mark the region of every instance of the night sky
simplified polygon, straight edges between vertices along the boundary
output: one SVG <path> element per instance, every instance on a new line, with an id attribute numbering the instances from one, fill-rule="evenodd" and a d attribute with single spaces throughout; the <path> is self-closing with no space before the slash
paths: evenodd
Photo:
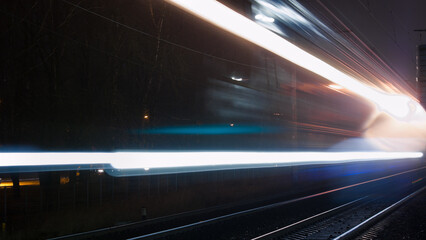
<path id="1" fill-rule="evenodd" d="M 414 86 L 416 74 L 416 47 L 417 45 L 426 43 L 426 32 L 421 35 L 417 32 L 414 32 L 415 29 L 426 29 L 426 1 L 422 0 L 409 0 L 405 1 L 395 0 L 358 0 L 354 1 L 348 0 L 324 0 L 323 2 L 332 9 L 343 20 L 352 26 L 353 31 L 357 34 L 377 52 L 386 61 L 396 69 L 400 75 Z M 302 0 L 301 3 L 306 2 Z"/>

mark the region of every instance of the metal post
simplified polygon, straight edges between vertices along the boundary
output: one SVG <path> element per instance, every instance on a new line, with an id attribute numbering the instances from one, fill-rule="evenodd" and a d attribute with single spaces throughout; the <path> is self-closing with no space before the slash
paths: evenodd
<path id="1" fill-rule="evenodd" d="M 26 190 L 25 192 L 24 190 L 25 202 L 25 215 L 29 214 L 28 213 L 28 190 Z M 25 189 L 24 187 L 23 189 Z"/>
<path id="2" fill-rule="evenodd" d="M 160 176 L 158 175 L 156 176 L 157 182 L 157 194 L 161 193 L 160 192 Z"/>
<path id="3" fill-rule="evenodd" d="M 100 206 L 102 206 L 102 176 L 100 176 Z"/>
<path id="4" fill-rule="evenodd" d="M 43 212 L 43 192 L 41 184 L 40 185 L 40 189 L 39 187 L 40 193 L 40 212 Z"/>
<path id="5" fill-rule="evenodd" d="M 177 193 L 178 189 L 178 177 L 176 173 L 175 175 L 175 190 Z"/>
<path id="6" fill-rule="evenodd" d="M 166 176 L 166 193 L 168 193 L 169 189 L 169 177 L 171 176 L 167 175 Z"/>
<path id="7" fill-rule="evenodd" d="M 420 104 L 422 104 L 425 109 L 426 107 L 426 44 L 424 44 L 418 46 L 416 60 L 417 58 L 417 75 L 416 79 L 418 91 L 419 96 Z M 416 30 L 420 32 L 426 30 Z"/>
<path id="8" fill-rule="evenodd" d="M 5 233 L 6 231 L 7 214 L 7 187 L 4 187 L 4 212 L 2 226 L 2 232 Z"/>
<path id="9" fill-rule="evenodd" d="M 141 189 L 141 177 L 139 176 L 137 177 L 138 181 L 138 191 L 136 195 L 139 196 L 140 194 L 141 199 L 143 195 Z"/>
<path id="10" fill-rule="evenodd" d="M 75 211 L 76 207 L 76 181 L 74 181 L 73 184 L 73 208 Z"/>
<path id="11" fill-rule="evenodd" d="M 114 200 L 114 184 L 115 180 L 114 182 L 114 177 L 112 177 L 112 188 L 111 186 L 112 190 L 111 191 L 112 195 L 111 200 Z"/>
<path id="12" fill-rule="evenodd" d="M 89 207 L 89 175 L 87 178 L 86 184 L 87 182 L 86 187 L 87 192 L 86 203 L 88 209 Z"/>
<path id="13" fill-rule="evenodd" d="M 57 198 L 58 196 L 57 210 L 61 209 L 60 208 L 60 202 L 61 204 L 60 200 L 60 196 L 61 184 L 59 183 L 57 190 L 58 188 L 57 192 L 58 190 L 58 195 Z"/>
<path id="14" fill-rule="evenodd" d="M 148 196 L 152 195 L 151 194 L 151 177 L 153 176 L 149 175 L 148 178 Z"/>

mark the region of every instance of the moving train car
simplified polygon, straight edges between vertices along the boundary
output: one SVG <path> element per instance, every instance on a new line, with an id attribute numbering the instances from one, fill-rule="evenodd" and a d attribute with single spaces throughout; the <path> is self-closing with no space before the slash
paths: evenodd
<path id="1" fill-rule="evenodd" d="M 331 147 L 345 139 L 360 136 L 373 108 L 371 104 L 341 87 L 234 35 L 220 29 L 164 2 L 144 1 L 133 5 L 110 1 L 100 8 L 99 14 L 107 16 L 120 16 L 116 23 L 114 18 L 100 18 L 84 10 L 92 8 L 95 3 L 84 3 L 80 7 L 64 2 L 55 3 L 58 10 L 48 25 L 43 25 L 43 16 L 51 14 L 41 6 L 34 8 L 26 6 L 15 10 L 16 16 L 32 13 L 33 19 L 27 19 L 27 24 L 11 29 L 11 36 L 25 37 L 30 41 L 39 41 L 34 50 L 25 51 L 14 60 L 23 64 L 13 64 L 6 70 L 2 89 L 2 135 L 1 142 L 3 150 L 14 147 L 49 150 L 98 151 L 141 149 L 164 149 L 187 150 L 213 149 L 254 150 L 322 149 Z M 329 62 L 346 71 L 351 66 L 343 66 L 324 46 L 312 44 L 313 34 L 321 35 L 321 29 L 311 26 L 315 31 L 301 31 L 298 27 L 277 18 L 276 23 L 283 35 L 295 44 L 319 56 L 324 56 Z M 228 5 L 248 18 L 255 20 L 261 10 L 258 3 L 247 1 L 225 1 Z M 9 48 L 2 54 L 5 58 L 26 47 L 17 42 L 8 42 Z M 20 28 L 30 28 L 24 33 Z M 84 22 L 94 22 L 90 26 Z"/>

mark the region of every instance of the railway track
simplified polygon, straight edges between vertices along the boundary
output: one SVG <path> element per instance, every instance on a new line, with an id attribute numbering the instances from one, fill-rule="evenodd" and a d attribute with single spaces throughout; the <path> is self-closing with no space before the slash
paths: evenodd
<path id="1" fill-rule="evenodd" d="M 410 194 L 377 213 L 372 216 L 371 217 L 352 228 L 340 235 L 335 238 L 337 240 L 349 239 L 353 238 L 363 231 L 367 230 L 368 228 L 379 221 L 387 215 L 391 213 L 407 201 L 419 194 L 426 189 L 426 187 L 422 187 L 422 188 Z M 373 232 L 380 229 L 378 228 L 374 228 L 373 227 L 372 232 Z"/>
<path id="2" fill-rule="evenodd" d="M 337 208 L 332 209 L 295 223 L 261 235 L 251 240 L 272 239 L 286 239 L 290 240 L 313 239 L 333 239 L 338 240 L 351 239 L 356 237 L 362 232 L 368 229 L 374 224 L 381 220 L 385 216 L 416 195 L 423 191 L 426 187 L 420 189 L 411 193 L 390 205 L 387 205 L 389 199 L 367 197 L 348 203 Z M 379 223 L 375 228 L 369 231 L 371 238 L 375 232 L 382 230 Z M 343 208 L 346 206 L 352 206 L 349 208 Z M 359 200 L 368 200 L 363 202 Z"/>
<path id="3" fill-rule="evenodd" d="M 390 211 L 409 199 L 416 194 L 405 197 L 400 203 L 401 196 L 408 192 L 413 193 L 413 185 L 403 189 L 392 189 L 391 193 L 384 194 L 384 189 L 391 188 L 394 182 L 401 178 L 405 178 L 411 173 L 419 171 L 425 174 L 425 167 L 423 167 L 341 187 L 305 196 L 221 215 L 205 219 L 198 219 L 186 224 L 176 224 L 171 227 L 166 227 L 160 223 L 154 228 L 147 228 L 142 225 L 129 228 L 117 233 L 117 229 L 103 229 L 91 232 L 65 236 L 55 239 L 129 239 L 133 240 L 142 239 L 254 239 L 346 239 L 366 229 Z M 417 188 L 421 185 L 417 184 Z"/>

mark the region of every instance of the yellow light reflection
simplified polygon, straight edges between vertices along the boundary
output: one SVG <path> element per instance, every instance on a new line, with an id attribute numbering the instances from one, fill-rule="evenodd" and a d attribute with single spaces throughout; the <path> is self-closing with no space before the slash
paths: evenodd
<path id="1" fill-rule="evenodd" d="M 19 182 L 19 186 L 39 186 L 40 184 L 39 180 L 37 179 L 29 179 L 27 180 L 23 179 L 22 181 L 22 178 Z M 0 183 L 0 187 L 11 187 L 13 186 L 13 182 L 11 180 L 7 180 Z"/>

